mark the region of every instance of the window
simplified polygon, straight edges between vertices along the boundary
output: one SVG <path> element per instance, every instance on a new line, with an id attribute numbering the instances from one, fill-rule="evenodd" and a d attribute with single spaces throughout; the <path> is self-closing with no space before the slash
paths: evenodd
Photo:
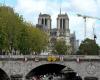
<path id="1" fill-rule="evenodd" d="M 44 19 L 42 17 L 42 24 L 44 24 Z"/>
<path id="2" fill-rule="evenodd" d="M 63 19 L 63 30 L 65 30 L 65 19 Z"/>
<path id="3" fill-rule="evenodd" d="M 60 29 L 62 29 L 62 19 L 60 19 Z"/>
<path id="4" fill-rule="evenodd" d="M 45 26 L 47 26 L 47 19 L 45 19 Z"/>

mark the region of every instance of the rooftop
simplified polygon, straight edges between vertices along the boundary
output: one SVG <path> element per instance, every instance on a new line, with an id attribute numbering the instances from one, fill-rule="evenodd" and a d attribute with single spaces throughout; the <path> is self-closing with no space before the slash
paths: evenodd
<path id="1" fill-rule="evenodd" d="M 40 13 L 39 16 L 40 17 L 52 17 L 48 14 L 44 14 Z"/>

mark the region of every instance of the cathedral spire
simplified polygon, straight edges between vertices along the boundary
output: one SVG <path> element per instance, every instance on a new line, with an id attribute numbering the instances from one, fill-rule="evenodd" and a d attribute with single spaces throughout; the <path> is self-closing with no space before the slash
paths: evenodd
<path id="1" fill-rule="evenodd" d="M 61 13 L 61 2 L 63 1 L 60 0 L 60 15 Z"/>
<path id="2" fill-rule="evenodd" d="M 60 9 L 60 15 L 61 13 L 61 7 Z"/>
<path id="3" fill-rule="evenodd" d="M 5 0 L 4 0 L 3 4 L 5 7 Z"/>

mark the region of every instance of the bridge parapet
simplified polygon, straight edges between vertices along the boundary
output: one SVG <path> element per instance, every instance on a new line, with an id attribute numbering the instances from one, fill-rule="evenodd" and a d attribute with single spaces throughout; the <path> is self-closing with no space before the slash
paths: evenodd
<path id="1" fill-rule="evenodd" d="M 47 59 L 49 56 L 54 57 L 59 60 L 60 58 L 64 58 L 62 59 L 66 61 L 67 60 L 74 60 L 79 59 L 84 61 L 87 60 L 93 60 L 100 61 L 100 56 L 98 55 L 0 55 L 0 60 L 24 60 L 26 58 L 29 60 L 33 60 L 37 58 L 40 60 L 47 60 Z"/>

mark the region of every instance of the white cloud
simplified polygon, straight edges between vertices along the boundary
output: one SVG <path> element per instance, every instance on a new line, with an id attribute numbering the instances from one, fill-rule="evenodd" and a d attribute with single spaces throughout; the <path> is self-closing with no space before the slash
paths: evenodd
<path id="1" fill-rule="evenodd" d="M 75 16 L 77 15 L 69 14 L 69 20 L 70 18 L 69 23 L 69 24 L 71 32 L 72 34 L 75 30 L 77 37 L 76 35 L 77 38 L 82 40 L 83 38 L 84 40 L 84 23 L 82 18 Z"/>
<path id="2" fill-rule="evenodd" d="M 16 12 L 18 12 L 23 15 L 23 16 L 26 20 L 27 21 L 34 23 L 32 24 L 37 24 L 38 20 L 37 22 L 38 19 L 38 14 L 39 16 L 40 12 L 44 12 L 45 13 L 46 12 L 46 8 L 47 0 L 37 0 L 39 1 L 35 0 L 17 0 L 17 5 L 15 7 Z"/>
<path id="3" fill-rule="evenodd" d="M 45 11 L 46 0 L 42 1 L 44 0 L 37 0 L 39 1 L 35 0 L 18 0 L 17 3 L 16 10 L 20 11 L 21 10 L 28 14 L 35 12 L 38 12 Z"/>
<path id="4" fill-rule="evenodd" d="M 89 14 L 93 14 L 91 15 L 97 14 L 97 9 L 98 11 L 97 6 L 97 5 L 94 0 L 71 0 L 73 7 L 77 8 L 75 9 L 82 13 Z"/>

